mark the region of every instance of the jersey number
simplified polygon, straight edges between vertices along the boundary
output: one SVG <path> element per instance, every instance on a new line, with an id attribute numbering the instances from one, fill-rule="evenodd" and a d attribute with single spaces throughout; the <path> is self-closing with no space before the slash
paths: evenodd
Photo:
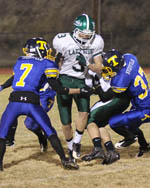
<path id="1" fill-rule="evenodd" d="M 144 90 L 146 91 L 138 96 L 139 99 L 143 99 L 147 96 L 148 92 L 147 89 L 147 85 L 145 84 L 143 79 L 141 78 L 145 75 L 143 70 L 140 66 L 138 73 L 139 72 L 140 75 L 137 75 L 134 82 L 134 86 L 136 87 L 141 84 L 142 90 L 143 88 Z"/>
<path id="2" fill-rule="evenodd" d="M 32 69 L 32 66 L 34 65 L 30 64 L 21 64 L 20 70 L 24 70 L 24 71 L 20 78 L 18 82 L 16 82 L 16 86 L 24 87 L 25 83 L 24 81 L 25 79 L 28 75 Z"/>

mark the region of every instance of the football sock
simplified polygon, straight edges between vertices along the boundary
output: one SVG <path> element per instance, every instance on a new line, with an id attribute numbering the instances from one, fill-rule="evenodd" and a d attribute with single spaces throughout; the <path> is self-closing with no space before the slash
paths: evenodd
<path id="1" fill-rule="evenodd" d="M 140 146 L 140 148 L 145 149 L 147 148 L 148 144 L 144 136 L 143 132 L 139 129 L 137 129 L 135 133 L 138 137 L 138 142 Z"/>
<path id="2" fill-rule="evenodd" d="M 52 146 L 56 152 L 59 156 L 61 160 L 65 160 L 66 159 L 65 155 L 64 150 L 60 141 L 57 135 L 56 134 L 52 134 L 54 135 L 49 136 L 48 139 L 50 142 Z"/>
<path id="3" fill-rule="evenodd" d="M 6 149 L 6 143 L 5 145 L 6 141 L 5 139 L 0 139 L 0 162 L 2 165 L 4 156 Z"/>
<path id="4" fill-rule="evenodd" d="M 66 140 L 68 147 L 68 149 L 72 151 L 73 149 L 72 145 L 73 147 L 73 138 L 70 139 L 68 139 Z"/>
<path id="5" fill-rule="evenodd" d="M 95 137 L 97 138 L 92 139 L 92 141 L 94 145 L 94 147 L 102 147 L 101 144 L 101 138 L 99 137 Z"/>
<path id="6" fill-rule="evenodd" d="M 80 143 L 83 135 L 84 131 L 82 132 L 77 130 L 76 129 L 74 138 L 73 142 L 76 143 Z"/>
<path id="7" fill-rule="evenodd" d="M 107 151 L 114 150 L 114 147 L 112 141 L 107 141 L 104 145 Z"/>

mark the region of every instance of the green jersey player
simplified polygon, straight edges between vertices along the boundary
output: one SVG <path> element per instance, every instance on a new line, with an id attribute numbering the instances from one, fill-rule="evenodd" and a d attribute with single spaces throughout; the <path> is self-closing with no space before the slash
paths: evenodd
<path id="1" fill-rule="evenodd" d="M 86 14 L 82 14 L 75 19 L 74 24 L 74 29 L 72 33 L 60 33 L 55 36 L 53 40 L 53 46 L 56 50 L 58 54 L 62 56 L 61 60 L 63 60 L 59 79 L 63 86 L 65 87 L 80 88 L 85 86 L 85 76 L 88 69 L 98 73 L 101 72 L 102 64 L 102 59 L 101 54 L 103 50 L 104 46 L 104 42 L 102 37 L 95 33 L 95 24 L 92 18 Z M 88 114 L 90 101 L 90 96 L 72 95 L 62 95 L 58 94 L 57 97 L 58 107 L 62 124 L 63 132 L 68 146 L 70 159 L 74 160 L 74 158 L 78 159 L 80 156 L 80 144 L 81 140 L 85 127 L 87 123 Z M 73 130 L 71 125 L 72 121 L 71 112 L 73 99 L 77 107 L 78 113 L 78 117 L 76 118 L 75 127 L 76 129 L 74 139 L 73 136 Z M 85 66 L 78 61 L 79 54 L 84 56 L 86 60 Z"/>

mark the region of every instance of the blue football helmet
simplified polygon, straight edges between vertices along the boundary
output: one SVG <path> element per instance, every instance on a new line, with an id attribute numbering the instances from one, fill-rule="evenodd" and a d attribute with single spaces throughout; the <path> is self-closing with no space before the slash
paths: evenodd
<path id="1" fill-rule="evenodd" d="M 52 50 L 51 49 L 49 46 L 48 42 L 43 38 L 41 37 L 37 38 L 32 38 L 27 40 L 24 46 L 23 51 L 25 55 L 30 56 L 28 55 L 40 58 L 46 58 L 50 59 Z"/>
<path id="2" fill-rule="evenodd" d="M 117 74 L 124 65 L 124 58 L 122 53 L 121 52 L 114 49 L 112 49 L 112 50 L 105 53 L 104 52 L 102 56 L 103 60 L 103 63 L 104 67 L 102 69 L 102 75 L 105 79 L 109 79 L 117 75 Z"/>

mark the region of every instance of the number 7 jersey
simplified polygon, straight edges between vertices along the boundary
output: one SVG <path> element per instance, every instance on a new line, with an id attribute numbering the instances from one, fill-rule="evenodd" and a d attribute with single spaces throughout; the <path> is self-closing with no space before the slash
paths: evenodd
<path id="1" fill-rule="evenodd" d="M 24 56 L 20 56 L 22 57 L 19 57 L 15 65 L 13 70 L 14 72 L 14 77 L 12 85 L 12 87 L 14 90 L 15 91 L 30 91 L 34 92 L 38 94 L 39 92 L 39 90 L 44 82 L 45 82 L 46 78 L 57 78 L 59 71 L 58 67 L 56 63 L 47 59 L 41 58 L 43 59 L 41 59 L 34 57 Z"/>
<path id="2" fill-rule="evenodd" d="M 138 108 L 141 109 L 146 108 L 150 108 L 150 92 L 149 88 L 148 81 L 143 70 L 140 66 L 137 59 L 134 55 L 130 54 L 124 54 L 125 65 L 111 81 L 111 86 L 114 92 L 119 93 L 121 93 L 127 91 L 128 94 L 131 99 L 132 104 L 134 108 Z"/>

